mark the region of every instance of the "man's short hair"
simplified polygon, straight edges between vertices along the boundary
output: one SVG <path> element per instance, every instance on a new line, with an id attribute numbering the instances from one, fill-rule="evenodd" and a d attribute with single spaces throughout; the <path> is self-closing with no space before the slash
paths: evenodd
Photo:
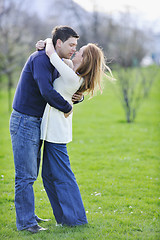
<path id="1" fill-rule="evenodd" d="M 53 45 L 55 46 L 58 39 L 59 39 L 63 42 L 64 42 L 70 38 L 71 37 L 77 38 L 78 40 L 79 36 L 71 27 L 65 26 L 56 26 L 52 31 L 52 37 Z"/>

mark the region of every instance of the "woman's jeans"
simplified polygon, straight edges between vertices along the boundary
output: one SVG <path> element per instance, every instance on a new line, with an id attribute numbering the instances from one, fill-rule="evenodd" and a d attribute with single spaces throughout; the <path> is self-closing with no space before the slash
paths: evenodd
<path id="1" fill-rule="evenodd" d="M 39 169 L 40 159 L 40 150 L 41 146 L 40 135 L 40 127 L 41 119 L 39 118 L 26 115 L 13 110 L 10 120 L 10 131 L 13 151 L 15 168 L 15 197 L 16 219 L 17 229 L 20 230 L 25 229 L 32 226 L 37 225 L 37 222 L 35 218 L 35 211 L 33 185 L 34 182 L 37 178 Z"/>
<path id="2" fill-rule="evenodd" d="M 52 207 L 54 215 L 58 224 L 65 224 L 71 226 L 80 225 L 88 223 L 87 220 L 86 215 L 81 196 L 74 174 L 71 169 L 69 158 L 67 150 L 66 144 L 60 144 L 52 143 L 45 141 L 44 142 L 43 160 L 42 173 L 43 183 Z"/>

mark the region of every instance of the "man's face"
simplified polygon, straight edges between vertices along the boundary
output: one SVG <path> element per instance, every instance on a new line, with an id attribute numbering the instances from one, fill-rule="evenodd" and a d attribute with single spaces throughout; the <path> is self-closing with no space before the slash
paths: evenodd
<path id="1" fill-rule="evenodd" d="M 59 52 L 57 52 L 60 57 L 63 58 L 70 59 L 72 55 L 73 55 L 76 50 L 77 42 L 77 38 L 71 37 L 69 39 L 64 42 L 63 42 L 60 40 L 57 41 L 57 46 L 56 50 Z"/>

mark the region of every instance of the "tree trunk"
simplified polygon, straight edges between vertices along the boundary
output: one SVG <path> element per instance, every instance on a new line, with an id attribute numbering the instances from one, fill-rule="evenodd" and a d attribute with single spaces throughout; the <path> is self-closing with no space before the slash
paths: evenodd
<path id="1" fill-rule="evenodd" d="M 11 93 L 12 81 L 12 74 L 10 73 L 6 74 L 8 75 L 8 112 L 11 113 L 11 109 L 12 99 Z"/>

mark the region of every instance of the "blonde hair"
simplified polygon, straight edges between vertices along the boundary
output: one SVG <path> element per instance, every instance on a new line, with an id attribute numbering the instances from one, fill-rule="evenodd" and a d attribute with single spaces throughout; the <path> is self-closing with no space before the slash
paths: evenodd
<path id="1" fill-rule="evenodd" d="M 86 47 L 83 52 L 83 59 L 81 64 L 76 71 L 76 73 L 80 76 L 84 78 L 84 81 L 78 91 L 79 92 L 86 92 L 89 94 L 90 92 L 91 97 L 93 96 L 97 89 L 98 88 L 102 94 L 102 79 L 103 75 L 106 75 L 108 79 L 112 80 L 112 73 L 109 67 L 105 65 L 105 60 L 103 52 L 96 44 L 90 43 L 86 46 Z M 111 77 L 107 75 L 104 72 L 106 68 L 110 73 L 111 75 Z"/>

